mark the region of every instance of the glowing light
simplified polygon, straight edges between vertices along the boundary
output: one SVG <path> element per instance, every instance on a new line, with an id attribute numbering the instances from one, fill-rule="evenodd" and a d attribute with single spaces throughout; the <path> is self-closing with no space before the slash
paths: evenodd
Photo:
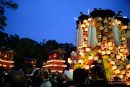
<path id="1" fill-rule="evenodd" d="M 112 65 L 115 65 L 115 61 L 110 61 L 111 66 Z"/>
<path id="2" fill-rule="evenodd" d="M 89 69 L 90 68 L 89 65 L 85 65 L 85 69 Z"/>
<path id="3" fill-rule="evenodd" d="M 89 52 L 90 50 L 90 48 L 86 48 L 86 51 Z"/>
<path id="4" fill-rule="evenodd" d="M 111 54 L 111 51 L 109 50 L 106 51 L 107 54 Z"/>
<path id="5" fill-rule="evenodd" d="M 120 72 L 119 68 L 118 70 L 117 68 L 115 71 L 115 74 L 119 74 Z"/>
<path id="6" fill-rule="evenodd" d="M 88 60 L 92 60 L 93 58 L 93 56 L 90 56 L 89 55 Z"/>
<path id="7" fill-rule="evenodd" d="M 84 63 L 83 62 L 83 60 L 79 59 L 78 62 L 80 64 Z"/>
<path id="8" fill-rule="evenodd" d="M 113 66 L 112 67 L 113 70 L 117 69 L 117 66 L 115 65 Z"/>
<path id="9" fill-rule="evenodd" d="M 71 58 L 68 58 L 68 63 L 71 64 L 72 62 Z"/>
<path id="10" fill-rule="evenodd" d="M 103 55 L 107 54 L 106 53 L 104 50 L 100 53 Z"/>
<path id="11" fill-rule="evenodd" d="M 117 59 L 121 59 L 121 56 L 120 55 L 116 55 L 116 57 Z"/>
<path id="12" fill-rule="evenodd" d="M 96 56 L 95 55 L 94 60 L 98 60 L 98 56 Z"/>

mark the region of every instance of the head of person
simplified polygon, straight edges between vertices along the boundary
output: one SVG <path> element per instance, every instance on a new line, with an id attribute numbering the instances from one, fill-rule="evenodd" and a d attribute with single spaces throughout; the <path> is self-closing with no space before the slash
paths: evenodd
<path id="1" fill-rule="evenodd" d="M 40 75 L 43 80 L 48 80 L 49 78 L 49 72 L 46 70 L 41 70 Z"/>
<path id="2" fill-rule="evenodd" d="M 84 69 L 75 69 L 73 73 L 73 80 L 75 84 L 84 84 L 86 80 L 88 72 L 87 74 L 87 71 Z"/>
<path id="3" fill-rule="evenodd" d="M 26 82 L 25 75 L 23 72 L 19 71 L 14 71 L 10 73 L 9 76 L 10 87 L 25 87 L 26 86 Z"/>

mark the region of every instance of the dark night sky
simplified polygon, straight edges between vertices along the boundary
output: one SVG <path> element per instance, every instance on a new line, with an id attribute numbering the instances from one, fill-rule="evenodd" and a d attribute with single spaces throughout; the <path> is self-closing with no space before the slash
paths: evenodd
<path id="1" fill-rule="evenodd" d="M 97 8 L 110 9 L 116 11 L 114 12 L 118 12 L 118 10 L 122 10 L 123 11 L 123 15 L 128 17 L 129 19 L 130 17 L 130 9 L 129 11 L 130 5 L 130 0 L 15 0 L 18 4 L 19 6 L 17 10 L 12 10 L 10 9 L 6 11 L 6 15 L 7 15 L 8 19 L 7 21 L 8 25 L 4 31 L 10 34 L 18 34 L 21 38 L 24 37 L 28 37 L 39 42 L 43 40 L 44 39 L 48 40 L 51 39 L 55 39 L 57 42 L 62 43 L 68 42 L 69 43 L 73 43 L 75 46 L 76 34 L 76 26 L 74 18 L 79 16 L 79 12 L 81 11 L 87 14 L 87 9 L 93 10 L 93 8 Z"/>

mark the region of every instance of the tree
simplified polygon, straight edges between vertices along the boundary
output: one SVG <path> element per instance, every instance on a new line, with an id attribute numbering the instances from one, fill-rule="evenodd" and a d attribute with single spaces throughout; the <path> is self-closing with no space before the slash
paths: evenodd
<path id="1" fill-rule="evenodd" d="M 16 9 L 18 7 L 17 3 L 16 3 L 11 0 L 0 0 L 0 31 L 1 29 L 4 30 L 4 27 L 7 25 L 6 22 L 7 19 L 4 13 L 5 12 L 5 8 L 9 8 Z"/>

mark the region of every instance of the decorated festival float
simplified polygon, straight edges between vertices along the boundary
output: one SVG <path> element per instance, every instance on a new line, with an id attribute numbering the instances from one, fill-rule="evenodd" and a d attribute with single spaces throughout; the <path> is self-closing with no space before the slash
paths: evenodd
<path id="1" fill-rule="evenodd" d="M 91 15 L 86 15 L 81 12 L 79 17 L 77 21 L 77 39 L 76 41 L 77 49 L 76 51 L 72 51 L 71 56 L 72 57 L 68 59 L 72 69 L 80 68 L 89 69 L 97 65 L 102 66 L 105 72 L 104 72 L 106 77 L 108 81 L 114 81 L 117 79 L 113 79 L 117 77 L 118 77 L 120 81 L 124 82 L 128 85 L 130 85 L 130 65 L 128 56 L 130 52 L 130 23 L 128 18 L 123 16 L 121 11 L 118 12 L 118 14 L 115 14 L 115 12 L 111 10 L 95 9 L 89 14 Z"/>
<path id="2" fill-rule="evenodd" d="M 6 69 L 10 69 L 15 66 L 13 65 L 14 61 L 12 60 L 14 55 L 14 51 L 13 50 L 7 51 L 3 50 L 0 50 L 0 66 L 4 67 Z"/>
<path id="3" fill-rule="evenodd" d="M 52 72 L 57 72 L 62 73 L 65 68 L 66 67 L 67 67 L 65 64 L 65 60 L 63 60 L 63 56 L 64 52 L 63 50 L 59 48 L 59 49 L 56 50 L 50 53 L 49 54 L 49 59 L 45 65 L 43 65 L 44 70 L 45 69 L 48 69 Z"/>

